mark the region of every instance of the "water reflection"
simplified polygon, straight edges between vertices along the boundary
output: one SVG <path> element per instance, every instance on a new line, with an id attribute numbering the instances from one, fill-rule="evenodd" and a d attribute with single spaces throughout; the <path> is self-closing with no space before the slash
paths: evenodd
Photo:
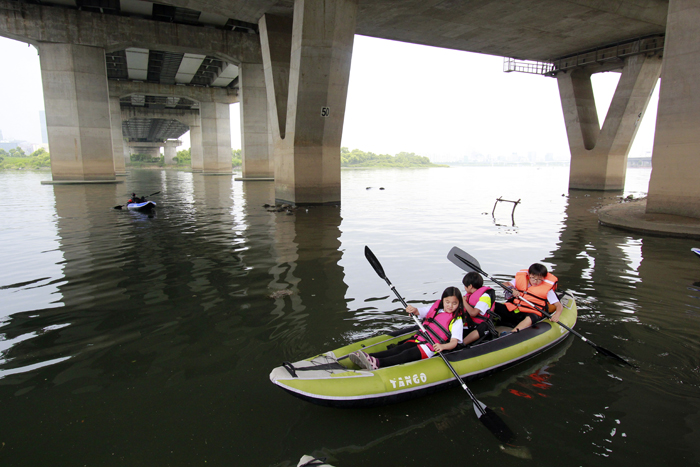
<path id="1" fill-rule="evenodd" d="M 364 258 L 362 247 L 370 245 L 399 291 L 412 303 L 429 303 L 448 285 L 458 285 L 464 273 L 444 257 L 455 244 L 479 259 L 484 270 L 502 281 L 534 261 L 544 261 L 577 298 L 580 317 L 576 329 L 602 346 L 637 363 L 639 372 L 623 369 L 575 337 L 526 365 L 470 383 L 470 387 L 488 406 L 498 408 L 539 465 L 558 465 L 574 453 L 577 465 L 598 463 L 602 455 L 610 465 L 686 463 L 698 459 L 700 362 L 697 334 L 700 261 L 687 252 L 694 242 L 627 233 L 598 225 L 595 209 L 628 194 L 566 193 L 566 168 L 533 169 L 484 167 L 431 170 L 348 171 L 343 173 L 343 206 L 300 209 L 292 214 L 268 212 L 262 205 L 275 201 L 272 182 L 238 183 L 230 176 L 207 176 L 171 170 L 133 170 L 123 185 L 43 186 L 31 201 L 15 194 L 32 189 L 25 178 L 0 173 L 0 188 L 11 203 L 1 206 L 0 247 L 7 268 L 0 272 L 0 398 L 7 423 L 0 431 L 2 465 L 105 464 L 111 459 L 134 465 L 236 464 L 243 458 L 262 465 L 280 464 L 308 452 L 336 456 L 339 465 L 419 465 L 430 461 L 438 444 L 444 461 L 521 465 L 522 460 L 498 450 L 489 432 L 479 425 L 459 388 L 404 404 L 365 411 L 338 411 L 312 406 L 287 395 L 269 383 L 268 373 L 282 361 L 308 357 L 363 335 L 408 324 L 400 305 Z M 149 194 L 158 191 L 156 217 L 111 209 L 132 192 Z M 497 196 L 522 200 L 515 213 L 516 227 L 503 215 L 496 226 L 489 213 Z M 549 180 L 535 198 L 528 179 Z M 31 216 L 8 206 L 32 206 Z M 278 433 L 270 444 L 270 427 Z"/>

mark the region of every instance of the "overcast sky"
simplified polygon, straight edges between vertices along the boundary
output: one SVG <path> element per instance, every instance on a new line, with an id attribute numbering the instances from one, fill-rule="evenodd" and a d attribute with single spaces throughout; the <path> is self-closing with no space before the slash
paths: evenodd
<path id="1" fill-rule="evenodd" d="M 503 58 L 364 37 L 355 35 L 354 48 L 342 145 L 371 152 L 394 154 L 403 151 L 412 152 L 441 161 L 457 160 L 474 151 L 492 155 L 536 152 L 540 154 L 552 153 L 568 157 L 569 153 L 556 79 L 520 73 L 503 73 Z M 0 129 L 4 138 L 41 142 L 39 115 L 43 105 L 39 60 L 36 49 L 19 42 L 0 37 Z M 658 93 L 657 86 L 630 152 L 632 158 L 652 150 Z M 618 73 L 594 74 L 593 82 L 601 125 L 619 78 Z M 232 147 L 241 148 L 239 104 L 231 107 Z M 189 147 L 189 138 L 186 134 L 182 141 Z"/>

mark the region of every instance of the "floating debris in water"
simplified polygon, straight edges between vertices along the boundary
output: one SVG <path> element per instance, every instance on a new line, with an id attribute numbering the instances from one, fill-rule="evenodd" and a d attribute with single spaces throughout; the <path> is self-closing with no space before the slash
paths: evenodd
<path id="1" fill-rule="evenodd" d="M 283 298 L 283 297 L 292 295 L 294 292 L 290 290 L 286 289 L 282 290 L 276 291 L 270 294 L 269 297 L 274 299 Z"/>
<path id="2" fill-rule="evenodd" d="M 532 455 L 528 448 L 524 446 L 509 446 L 501 445 L 500 450 L 506 454 L 513 456 L 517 458 L 530 460 L 532 459 Z"/>

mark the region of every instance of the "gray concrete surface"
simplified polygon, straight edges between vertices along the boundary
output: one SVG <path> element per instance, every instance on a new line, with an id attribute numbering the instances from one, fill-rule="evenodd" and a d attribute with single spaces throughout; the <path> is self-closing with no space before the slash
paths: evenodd
<path id="1" fill-rule="evenodd" d="M 602 207 L 598 212 L 599 222 L 604 225 L 634 232 L 653 234 L 662 236 L 700 239 L 700 218 L 696 218 L 671 214 L 657 213 L 647 213 L 647 199 L 633 201 L 623 202 Z"/>

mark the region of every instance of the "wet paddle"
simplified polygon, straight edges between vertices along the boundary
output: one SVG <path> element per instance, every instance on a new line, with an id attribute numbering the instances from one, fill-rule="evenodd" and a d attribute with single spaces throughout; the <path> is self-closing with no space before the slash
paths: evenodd
<path id="1" fill-rule="evenodd" d="M 117 209 L 121 210 L 125 205 L 117 205 L 116 207 L 115 205 L 113 209 Z M 160 191 L 157 191 L 145 197 L 146 198 L 153 196 L 160 193 Z"/>
<path id="2" fill-rule="evenodd" d="M 507 286 L 490 276 L 480 268 L 478 261 L 467 253 L 454 246 L 447 255 L 448 259 L 463 270 L 470 272 L 476 272 L 486 277 L 506 290 L 512 291 L 511 287 Z M 604 348 L 597 345 L 588 339 L 562 323 L 557 323 L 574 335 L 593 347 L 600 353 L 604 355 L 615 359 L 624 364 L 634 367 L 633 365 L 614 353 Z M 548 318 L 553 317 L 548 311 L 532 303 L 521 296 L 519 299 L 543 313 Z"/>
<path id="3" fill-rule="evenodd" d="M 491 432 L 499 441 L 508 444 L 512 444 L 515 439 L 515 435 L 494 411 L 478 400 L 466 385 L 443 354 L 442 352 L 437 352 L 450 370 L 457 381 L 468 395 L 473 402 L 473 406 L 478 418 Z M 385 274 L 383 268 L 369 247 L 365 246 L 365 256 L 379 276 L 386 281 L 388 285 L 405 308 L 408 306 L 396 289 Z M 423 333 L 433 346 L 434 342 L 421 323 L 413 314 L 412 317 Z"/>

